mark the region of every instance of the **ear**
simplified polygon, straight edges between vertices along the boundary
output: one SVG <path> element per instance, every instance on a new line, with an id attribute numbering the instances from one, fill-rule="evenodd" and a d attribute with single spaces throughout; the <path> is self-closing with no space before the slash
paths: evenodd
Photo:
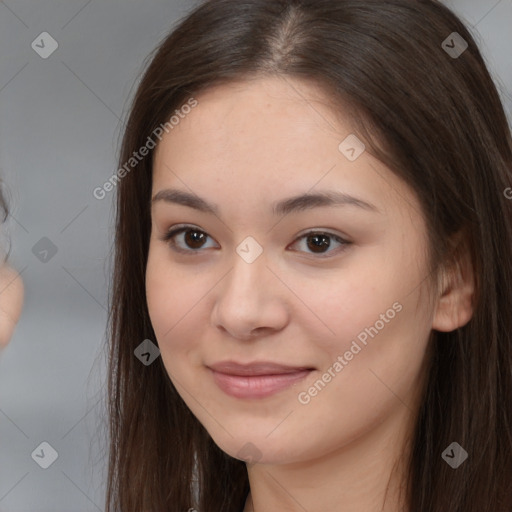
<path id="1" fill-rule="evenodd" d="M 473 314 L 474 295 L 475 291 L 474 278 L 474 272 L 469 251 L 463 244 L 459 244 L 455 252 L 456 256 L 452 259 L 452 263 L 447 267 L 442 269 L 441 278 L 439 285 L 439 295 L 434 313 L 432 328 L 438 331 L 449 332 L 453 331 L 467 324 L 470 320 Z"/>

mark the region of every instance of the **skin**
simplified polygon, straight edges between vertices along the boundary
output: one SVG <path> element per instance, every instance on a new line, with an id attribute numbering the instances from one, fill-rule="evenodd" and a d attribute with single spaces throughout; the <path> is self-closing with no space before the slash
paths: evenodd
<path id="1" fill-rule="evenodd" d="M 153 177 L 153 196 L 163 189 L 174 188 L 191 192 L 219 206 L 218 216 L 162 200 L 152 204 L 152 228 L 146 277 L 148 307 L 164 366 L 182 398 L 221 449 L 240 460 L 242 447 L 253 454 L 247 465 L 251 489 L 245 510 L 377 512 L 400 510 L 398 494 L 404 478 L 398 457 L 405 453 L 417 408 L 426 346 L 431 329 L 450 331 L 470 321 L 473 287 L 470 269 L 443 274 L 442 285 L 435 296 L 428 295 L 426 226 L 414 192 L 366 151 L 352 163 L 337 148 L 352 131 L 350 124 L 331 111 L 328 98 L 312 85 L 293 78 L 259 78 L 251 81 L 220 86 L 197 96 L 198 106 L 164 137 L 156 150 Z M 316 368 L 306 379 L 269 397 L 251 400 L 230 397 L 218 388 L 205 365 L 227 360 L 242 362 L 261 360 Z M 323 207 L 277 216 L 271 214 L 271 203 L 293 195 L 323 189 L 343 191 L 373 204 L 379 213 L 347 205 Z M 398 300 L 402 308 L 306 406 L 298 401 L 298 394 L 311 387 L 367 326 L 372 326 Z M 203 244 L 187 245 L 183 232 L 174 238 L 176 245 L 189 253 L 178 253 L 163 237 L 169 229 L 184 222 L 207 234 Z M 302 234 L 322 229 L 352 242 L 344 247 L 330 237 L 330 248 L 319 254 Z M 249 235 L 263 248 L 263 253 L 249 265 L 235 249 Z"/>
<path id="2" fill-rule="evenodd" d="M 16 271 L 8 265 L 6 263 L 0 267 L 0 349 L 5 348 L 9 342 L 20 316 L 23 302 L 24 290 L 22 279 Z"/>

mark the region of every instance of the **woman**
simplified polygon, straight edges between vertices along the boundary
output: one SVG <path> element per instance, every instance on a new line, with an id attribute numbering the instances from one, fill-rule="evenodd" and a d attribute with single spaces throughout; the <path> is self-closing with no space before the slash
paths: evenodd
<path id="1" fill-rule="evenodd" d="M 503 192 L 512 184 L 512 140 L 499 96 L 473 38 L 458 18 L 438 1 L 377 0 L 216 0 L 202 3 L 160 44 L 139 85 L 127 125 L 115 182 L 118 194 L 109 381 L 111 442 L 107 511 L 226 511 L 471 512 L 512 511 L 512 316 L 512 203 Z"/>
<path id="2" fill-rule="evenodd" d="M 13 333 L 20 316 L 23 302 L 23 283 L 19 274 L 4 260 L 0 266 L 0 351 L 6 347 Z M 3 222 L 7 218 L 8 212 L 7 206 L 0 187 L 0 210 L 3 215 Z"/>

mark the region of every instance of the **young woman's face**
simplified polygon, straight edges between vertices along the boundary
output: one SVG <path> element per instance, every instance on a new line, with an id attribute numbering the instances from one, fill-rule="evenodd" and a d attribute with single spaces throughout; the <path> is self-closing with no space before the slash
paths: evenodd
<path id="1" fill-rule="evenodd" d="M 301 462 L 340 449 L 386 424 L 398 426 L 413 408 L 420 385 L 420 372 L 434 315 L 427 298 L 427 244 L 425 223 L 415 196 L 389 169 L 358 147 L 352 138 L 341 144 L 352 132 L 350 125 L 337 119 L 327 106 L 329 101 L 310 85 L 290 79 L 269 78 L 211 89 L 196 98 L 199 104 L 164 137 L 155 154 L 153 183 L 152 226 L 146 281 L 149 312 L 165 368 L 180 395 L 220 448 L 234 457 L 267 463 Z M 295 196 L 338 193 L 335 204 L 323 198 L 289 200 Z M 166 233 L 184 225 L 186 229 L 165 241 Z M 217 210 L 207 212 L 206 203 Z"/>

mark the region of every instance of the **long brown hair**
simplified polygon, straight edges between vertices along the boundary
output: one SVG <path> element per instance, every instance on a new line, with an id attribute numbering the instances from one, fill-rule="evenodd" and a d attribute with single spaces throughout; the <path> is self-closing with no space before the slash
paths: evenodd
<path id="1" fill-rule="evenodd" d="M 126 168 L 116 178 L 117 195 L 114 275 L 111 299 L 109 373 L 108 385 L 110 444 L 106 512 L 182 512 L 194 507 L 201 512 L 240 512 L 249 489 L 245 463 L 222 452 L 186 406 L 169 379 L 160 358 L 146 367 L 134 356 L 134 349 L 145 339 L 155 340 L 146 305 L 145 275 L 151 226 L 150 208 L 153 151 L 131 168 L 125 166 L 135 151 L 147 144 L 148 137 L 194 95 L 214 85 L 265 75 L 276 75 L 316 82 L 326 93 L 334 110 L 347 115 L 348 108 L 368 151 L 388 166 L 409 185 L 419 198 L 428 228 L 432 271 L 450 257 L 454 235 L 463 235 L 461 244 L 470 254 L 476 285 L 473 317 L 467 325 L 451 333 L 431 332 L 426 383 L 415 427 L 407 483 L 407 504 L 413 512 L 511 512 L 512 504 L 512 203 L 503 191 L 512 186 L 512 143 L 510 129 L 499 95 L 471 33 L 448 8 L 433 0 L 217 0 L 204 2 L 183 19 L 152 55 L 133 101 L 120 153 L 120 165 Z M 455 440 L 469 453 L 468 461 L 453 470 L 440 455 Z M 451 55 L 447 48 L 462 49 L 455 32 L 469 45 L 460 55 Z"/>

